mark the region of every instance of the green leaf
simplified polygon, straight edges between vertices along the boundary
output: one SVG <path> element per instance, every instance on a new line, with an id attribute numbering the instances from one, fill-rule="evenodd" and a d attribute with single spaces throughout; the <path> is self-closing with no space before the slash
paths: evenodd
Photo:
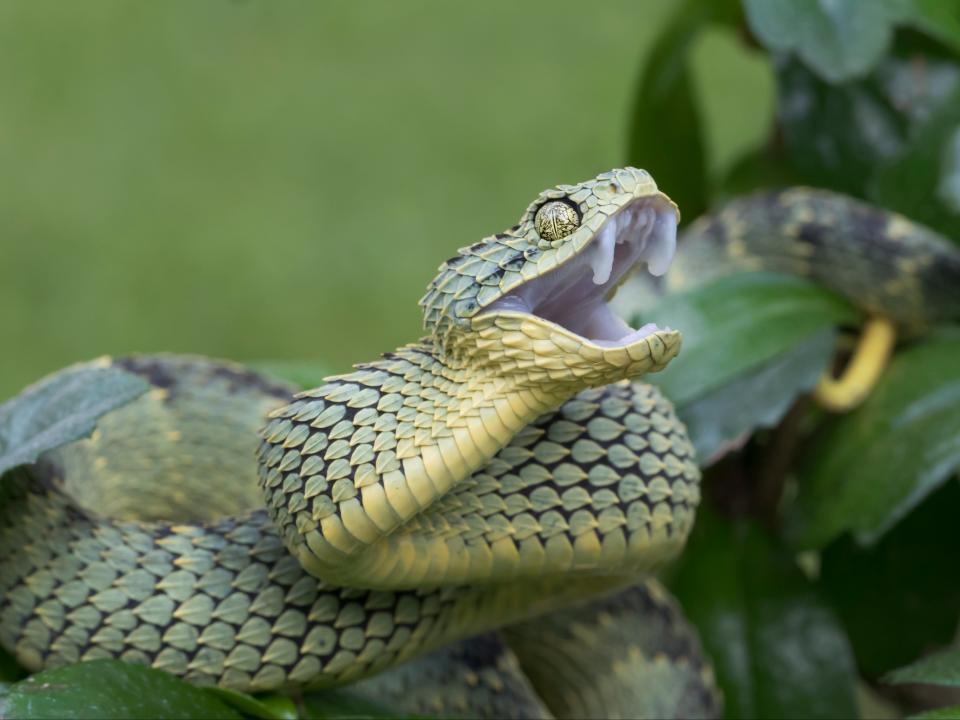
<path id="1" fill-rule="evenodd" d="M 387 708 L 351 693 L 347 690 L 329 690 L 308 694 L 303 697 L 303 705 L 306 711 L 301 717 L 305 720 L 320 720 L 348 718 L 377 720 L 381 718 L 400 718 L 413 717 L 408 715 L 399 715 Z"/>
<path id="2" fill-rule="evenodd" d="M 249 363 L 250 368 L 258 371 L 295 384 L 304 389 L 316 387 L 323 384 L 326 377 L 336 373 L 326 364 L 312 361 L 284 360 L 263 360 Z"/>
<path id="3" fill-rule="evenodd" d="M 689 53 L 693 42 L 701 31 L 713 22 L 731 22 L 740 14 L 737 4 L 728 0 L 715 0 L 705 3 L 700 0 L 688 0 L 681 5 L 667 29 L 660 34 L 644 67 L 635 96 L 627 157 L 629 162 L 650 171 L 660 186 L 667 189 L 686 217 L 697 217 L 707 208 L 707 165 L 701 119 L 689 66 Z"/>
<path id="4" fill-rule="evenodd" d="M 960 611 L 960 583 L 956 583 L 956 559 L 960 554 L 960 533 L 944 531 L 954 525 L 960 502 L 960 482 L 947 482 L 872 547 L 863 549 L 848 537 L 843 537 L 826 548 L 821 555 L 820 585 L 844 623 L 862 674 L 872 679 L 915 658 L 928 648 L 947 645 L 952 639 Z M 878 628 L 897 627 L 897 632 L 878 632 Z"/>
<path id="5" fill-rule="evenodd" d="M 825 82 L 798 61 L 789 58 L 778 65 L 778 119 L 788 163 L 805 183 L 826 187 L 864 198 L 870 182 L 880 163 L 900 153 L 906 141 L 906 121 L 900 108 L 896 107 L 884 91 L 888 73 L 875 72 L 862 80 L 837 86 Z"/>
<path id="6" fill-rule="evenodd" d="M 770 717 L 834 718 L 855 716 L 855 671 L 849 648 L 839 623 L 784 550 L 773 545 L 770 539 L 751 523 L 723 521 L 703 507 L 671 584 L 690 620 L 698 627 L 703 644 L 714 661 L 717 677 L 724 694 L 727 718 Z"/>
<path id="7" fill-rule="evenodd" d="M 721 457 L 730 448 L 759 427 L 773 427 L 778 423 L 799 394 L 812 390 L 834 354 L 836 334 L 831 327 L 818 331 L 770 361 L 705 395 L 677 408 L 679 416 L 685 423 L 696 450 L 701 466 L 706 467 Z"/>
<path id="8" fill-rule="evenodd" d="M 683 334 L 683 350 L 664 372 L 650 376 L 649 380 L 659 385 L 677 405 L 683 406 L 720 388 L 737 378 L 773 360 L 824 328 L 854 321 L 857 315 L 847 303 L 831 293 L 803 279 L 770 273 L 740 273 L 719 278 L 715 281 L 680 293 L 666 295 L 650 310 L 632 318 L 633 322 L 644 323 L 643 318 L 655 318 L 658 325 L 678 328 Z"/>
<path id="9" fill-rule="evenodd" d="M 911 0 L 911 10 L 905 18 L 905 22 L 938 40 L 955 52 L 960 52 L 960 4 L 955 0 Z"/>
<path id="10" fill-rule="evenodd" d="M 921 683 L 956 687 L 960 687 L 960 649 L 951 649 L 927 656 L 905 667 L 896 670 L 888 674 L 883 678 L 884 682 L 891 684 Z"/>
<path id="11" fill-rule="evenodd" d="M 743 0 L 749 26 L 758 39 L 772 51 L 794 52 L 812 69 L 828 82 L 837 83 L 866 74 L 882 57 L 890 44 L 894 24 L 909 12 L 909 0 L 787 0 Z"/>
<path id="12" fill-rule="evenodd" d="M 788 161 L 783 143 L 767 145 L 739 159 L 718 182 L 715 199 L 718 203 L 727 201 L 762 188 L 781 187 L 803 184 L 803 180 L 795 169 Z"/>
<path id="13" fill-rule="evenodd" d="M 264 720 L 297 720 L 298 716 L 296 706 L 290 697 L 277 694 L 260 695 L 256 697 L 223 688 L 211 687 L 204 690 L 216 695 L 226 703 L 242 713 L 246 717 L 260 718 Z"/>
<path id="14" fill-rule="evenodd" d="M 3 701 L 2 716 L 9 718 L 59 718 L 63 719 L 86 718 L 205 718 L 230 720 L 243 718 L 240 714 L 220 699 L 216 694 L 192 685 L 169 674 L 140 665 L 104 660 L 83 663 L 41 672 L 12 685 Z"/>
<path id="15" fill-rule="evenodd" d="M 150 385 L 131 373 L 112 367 L 95 368 L 88 365 L 64 370 L 32 386 L 0 406 L 0 474 L 16 466 L 34 462 L 40 454 L 89 435 L 95 428 L 98 418 L 110 411 L 128 403 L 145 392 Z"/>
<path id="16" fill-rule="evenodd" d="M 960 705 L 956 705 L 934 709 L 910 716 L 911 720 L 960 720 Z"/>
<path id="17" fill-rule="evenodd" d="M 960 68 L 955 57 L 945 55 L 938 45 L 915 35 L 899 36 L 892 50 L 866 77 L 836 86 L 824 81 L 797 59 L 787 58 L 778 62 L 778 123 L 783 142 L 768 149 L 768 154 L 781 151 L 794 174 L 804 183 L 830 188 L 889 206 L 888 197 L 897 201 L 896 208 L 916 219 L 938 226 L 929 220 L 931 209 L 942 209 L 942 202 L 936 199 L 941 181 L 939 152 L 948 152 L 938 116 L 949 117 L 960 78 Z M 903 177 L 906 170 L 924 180 L 921 185 Z"/>
<path id="18" fill-rule="evenodd" d="M 819 439 L 807 453 L 799 469 L 799 494 L 787 517 L 787 533 L 796 547 L 819 548 L 844 531 L 850 531 L 861 544 L 872 544 L 950 476 L 960 463 L 960 331 L 950 328 L 897 354 L 870 397 L 859 409 L 830 421 Z"/>

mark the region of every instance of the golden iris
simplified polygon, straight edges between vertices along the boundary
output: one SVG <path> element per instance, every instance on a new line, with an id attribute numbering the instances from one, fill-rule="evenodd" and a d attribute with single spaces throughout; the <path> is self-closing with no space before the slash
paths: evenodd
<path id="1" fill-rule="evenodd" d="M 565 202 L 559 201 L 551 201 L 540 207 L 535 216 L 535 228 L 542 239 L 549 241 L 556 241 L 572 233 L 579 227 L 580 219 L 575 209 Z"/>

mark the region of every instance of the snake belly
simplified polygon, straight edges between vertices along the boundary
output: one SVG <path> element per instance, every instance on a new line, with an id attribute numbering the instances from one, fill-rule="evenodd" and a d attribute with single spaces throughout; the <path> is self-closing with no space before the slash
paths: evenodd
<path id="1" fill-rule="evenodd" d="M 542 192 L 512 228 L 468 247 L 442 265 L 423 300 L 426 337 L 292 398 L 292 388 L 232 365 L 199 358 L 153 355 L 109 362 L 148 379 L 154 390 L 102 419 L 93 436 L 45 454 L 40 462 L 5 476 L 0 505 L 0 643 L 31 670 L 102 657 L 144 663 L 197 682 L 248 691 L 345 683 L 467 636 L 546 613 L 635 582 L 682 550 L 699 497 L 699 474 L 688 439 L 669 402 L 652 387 L 624 381 L 663 368 L 679 350 L 680 333 L 652 326 L 632 329 L 611 315 L 606 301 L 636 264 L 663 273 L 673 255 L 677 211 L 644 171 L 629 168 Z"/>

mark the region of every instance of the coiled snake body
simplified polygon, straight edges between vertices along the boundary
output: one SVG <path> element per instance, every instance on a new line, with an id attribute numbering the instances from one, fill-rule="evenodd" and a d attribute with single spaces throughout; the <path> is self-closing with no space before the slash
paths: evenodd
<path id="1" fill-rule="evenodd" d="M 650 325 L 635 331 L 613 316 L 605 302 L 639 262 L 661 275 L 673 258 L 677 210 L 644 171 L 628 168 L 541 193 L 513 228 L 468 247 L 442 265 L 422 301 L 427 337 L 291 399 L 295 389 L 232 365 L 200 358 L 160 356 L 103 361 L 146 377 L 154 390 L 102 419 L 93 437 L 47 453 L 39 463 L 8 474 L 0 491 L 0 643 L 30 669 L 103 657 L 145 663 L 195 681 L 248 691 L 345 683 L 482 632 L 505 626 L 513 654 L 495 636 L 467 643 L 359 685 L 423 711 L 528 715 L 704 715 L 719 711 L 709 667 L 662 587 L 640 578 L 682 550 L 699 498 L 699 474 L 688 438 L 669 403 L 654 387 L 625 380 L 663 368 L 680 348 L 680 333 Z M 940 240 L 921 237 L 884 287 L 900 278 L 909 292 L 887 293 L 899 302 L 911 298 L 903 323 L 921 326 L 928 306 L 956 313 L 938 294 L 951 295 L 960 265 Z M 757 199 L 699 229 L 703 246 L 743 257 L 744 222 L 780 199 Z M 806 203 L 791 231 L 796 242 L 814 226 L 836 227 Z M 900 224 L 878 232 L 902 249 L 923 232 Z M 837 245 L 821 231 L 819 248 Z"/>

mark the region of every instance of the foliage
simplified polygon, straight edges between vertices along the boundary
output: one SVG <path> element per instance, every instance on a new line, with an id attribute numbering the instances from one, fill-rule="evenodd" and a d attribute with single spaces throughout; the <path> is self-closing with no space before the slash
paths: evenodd
<path id="1" fill-rule="evenodd" d="M 9 687 L 3 699 L 2 716 L 12 718 L 119 718 L 140 717 L 241 719 L 241 715 L 214 693 L 185 683 L 163 672 L 137 665 L 108 661 L 94 661 L 38 673 Z"/>
<path id="2" fill-rule="evenodd" d="M 876 683 L 884 673 L 932 648 L 949 646 L 960 614 L 960 586 L 955 571 L 951 528 L 960 504 L 960 490 L 952 479 L 960 465 L 960 346 L 956 328 L 945 328 L 903 345 L 870 398 L 853 413 L 829 418 L 796 397 L 809 390 L 830 359 L 834 328 L 852 325 L 842 305 L 822 305 L 819 315 L 796 303 L 798 286 L 768 284 L 761 293 L 737 276 L 662 299 L 652 313 L 685 332 L 685 353 L 656 381 L 675 399 L 707 467 L 704 483 L 708 499 L 671 585 L 700 630 L 727 698 L 727 717 L 852 715 L 857 677 Z M 721 30 L 742 37 L 747 54 L 765 48 L 777 83 L 777 107 L 768 140 L 736 162 L 726 176 L 691 181 L 708 209 L 723 199 L 761 186 L 805 183 L 842 191 L 895 210 L 960 240 L 960 183 L 956 182 L 960 115 L 960 4 L 888 0 L 866 3 L 844 0 L 744 0 L 741 14 L 706 14 L 694 3 L 685 4 L 664 36 L 682 32 L 684 42 L 653 56 L 644 76 L 651 79 L 685 65 L 694 33 Z M 687 109 L 680 125 L 706 133 L 710 122 L 686 84 L 673 87 L 672 107 Z M 888 675 L 887 682 L 944 681 L 951 654 Z M 693 143 L 671 156 L 673 177 L 703 177 L 703 163 Z M 930 695 L 900 693 L 900 712 L 930 711 Z M 802 289 L 810 301 L 822 290 Z M 783 644 L 764 646 L 774 636 Z M 795 623 L 785 621 L 796 608 Z"/>
<path id="3" fill-rule="evenodd" d="M 119 369 L 106 367 L 100 368 L 84 367 L 68 371 L 53 378 L 41 382 L 0 406 L 0 475 L 13 467 L 33 462 L 44 452 L 89 435 L 95 429 L 97 419 L 106 413 L 131 401 L 147 390 L 148 384 L 136 376 Z"/>
<path id="4" fill-rule="evenodd" d="M 910 665 L 896 670 L 888 674 L 884 680 L 892 684 L 904 684 L 908 683 L 941 686 L 952 688 L 960 687 L 960 650 L 954 649 L 930 655 Z M 938 708 L 915 715 L 916 718 L 935 719 L 954 719 L 960 717 L 960 705 Z"/>
<path id="5" fill-rule="evenodd" d="M 757 427 L 774 425 L 800 392 L 810 390 L 833 354 L 834 326 L 854 320 L 855 314 L 845 302 L 803 279 L 766 273 L 745 273 L 726 277 L 688 291 L 663 297 L 661 301 L 629 320 L 636 327 L 654 319 L 661 325 L 683 329 L 684 351 L 660 374 L 653 379 L 675 404 L 688 425 L 695 446 L 703 461 L 720 454 Z"/>
<path id="6" fill-rule="evenodd" d="M 960 614 L 960 584 L 954 567 L 960 544 L 954 525 L 960 502 L 960 334 L 948 326 L 902 344 L 873 395 L 857 411 L 829 418 L 805 398 L 834 356 L 839 337 L 860 319 L 847 303 L 805 280 L 768 274 L 732 276 L 671 297 L 643 313 L 685 332 L 684 353 L 657 379 L 689 426 L 705 470 L 703 505 L 688 549 L 667 578 L 713 659 L 729 717 L 851 717 L 864 682 L 894 703 L 897 712 L 920 717 L 958 717 L 960 707 L 938 708 L 936 696 L 914 690 L 919 684 L 957 688 L 960 664 L 954 636 Z M 597 100 L 570 102 L 588 86 L 597 93 L 633 95 L 624 160 L 649 169 L 691 220 L 730 197 L 767 185 L 808 184 L 838 190 L 899 212 L 960 241 L 960 2 L 951 0 L 684 0 L 654 38 L 639 76 L 610 57 L 584 52 L 565 67 L 559 93 L 538 93 L 544 116 L 524 115 L 530 84 L 557 70 L 554 60 L 495 105 L 497 113 L 482 111 L 497 87 L 484 84 L 462 127 L 453 122 L 449 142 L 469 168 L 459 181 L 478 183 L 474 196 L 508 176 L 510 200 L 522 195 L 514 166 L 540 167 L 522 155 L 535 128 L 557 128 L 556 145 L 565 151 L 582 144 L 591 163 L 606 164 L 594 124 Z M 415 319 L 400 323 L 391 306 L 402 293 L 393 279 L 372 295 L 373 275 L 358 283 L 356 260 L 388 263 L 396 276 L 425 280 L 423 264 L 452 242 L 443 229 L 456 225 L 460 240 L 489 230 L 490 213 L 454 201 L 429 180 L 439 172 L 427 161 L 418 169 L 435 202 L 428 221 L 411 220 L 405 209 L 411 202 L 391 165 L 376 182 L 390 193 L 370 193 L 366 169 L 347 151 L 348 170 L 321 219 L 304 197 L 288 198 L 288 186 L 272 178 L 269 201 L 295 218 L 286 230 L 307 239 L 319 224 L 342 237 L 384 236 L 388 244 L 337 243 L 331 255 L 311 254 L 278 267 L 262 247 L 273 223 L 249 222 L 248 208 L 220 227 L 213 246 L 257 258 L 239 279 L 224 283 L 231 303 L 257 283 L 263 303 L 248 306 L 252 331 L 224 349 L 242 355 L 277 347 L 276 359 L 259 366 L 306 386 L 368 352 L 411 338 Z M 0 653 L 4 717 L 197 716 L 279 718 L 390 715 L 341 691 L 295 696 L 254 697 L 195 687 L 158 672 L 111 662 L 91 663 L 29 675 Z M 0 408 L 0 470 L 35 459 L 40 452 L 90 432 L 98 416 L 143 391 L 119 375 L 102 374 L 37 388 Z M 776 84 L 776 105 L 765 134 L 726 164 L 713 162 L 720 113 L 704 92 L 702 40 L 719 36 L 764 68 Z M 421 162 L 411 126 L 439 101 L 430 94 L 410 114 L 404 143 L 379 137 L 383 124 L 363 126 L 374 151 L 408 167 Z M 460 147 L 463 138 L 492 123 L 502 131 L 506 156 Z M 203 303 L 176 279 L 161 289 L 182 315 Z M 126 342 L 192 342 L 209 334 L 202 325 L 186 336 L 138 335 L 151 323 L 138 323 Z M 370 334 L 370 345 L 301 346 L 305 327 L 318 338 Z M 641 21 L 625 4 L 611 23 L 627 37 Z M 547 59 L 556 48 L 538 37 L 516 46 Z M 484 41 L 484 58 L 510 77 L 510 65 Z M 371 30 L 361 26 L 336 46 L 341 53 Z M 281 22 L 265 29 L 278 45 L 292 29 Z M 282 326 L 286 342 L 248 342 Z M 450 48 L 430 45 L 429 65 Z M 541 8 L 528 11 L 527 24 L 548 15 Z M 279 286 L 289 290 L 282 303 L 269 301 Z M 733 110 L 735 122 L 762 102 Z M 531 186 L 537 189 L 557 173 L 552 169 Z M 579 20 L 553 28 L 575 33 Z M 301 147 L 274 148 L 299 158 Z M 304 270 L 324 264 L 322 278 Z M 495 209 L 509 225 L 507 205 Z M 438 146 L 447 135 L 422 141 Z M 298 185 L 309 173 L 298 165 Z"/>
<path id="7" fill-rule="evenodd" d="M 954 327 L 904 351 L 895 358 L 869 399 L 852 413 L 825 423 L 819 437 L 797 469 L 800 492 L 787 520 L 793 544 L 799 547 L 822 547 L 846 530 L 865 546 L 871 544 L 904 517 L 933 490 L 946 481 L 960 464 L 960 413 L 957 408 L 960 393 L 960 333 Z"/>
<path id="8" fill-rule="evenodd" d="M 387 709 L 344 691 L 312 692 L 299 699 L 297 703 L 284 695 L 262 695 L 256 697 L 217 688 L 198 687 L 164 672 L 139 665 L 109 660 L 98 660 L 40 672 L 7 685 L 0 692 L 0 716 L 14 720 L 37 720 L 54 717 L 65 719 L 153 717 L 162 718 L 214 718 L 226 720 L 325 720 L 329 718 L 391 718 L 397 716 Z"/>
<path id="9" fill-rule="evenodd" d="M 842 626 L 815 586 L 806 579 L 783 547 L 778 547 L 754 521 L 742 519 L 734 521 L 722 519 L 708 510 L 700 513 L 689 546 L 672 578 L 673 589 L 684 599 L 684 609 L 699 630 L 704 643 L 713 650 L 720 685 L 724 689 L 727 715 L 734 717 L 798 717 L 821 718 L 849 717 L 854 715 L 854 661 Z"/>

